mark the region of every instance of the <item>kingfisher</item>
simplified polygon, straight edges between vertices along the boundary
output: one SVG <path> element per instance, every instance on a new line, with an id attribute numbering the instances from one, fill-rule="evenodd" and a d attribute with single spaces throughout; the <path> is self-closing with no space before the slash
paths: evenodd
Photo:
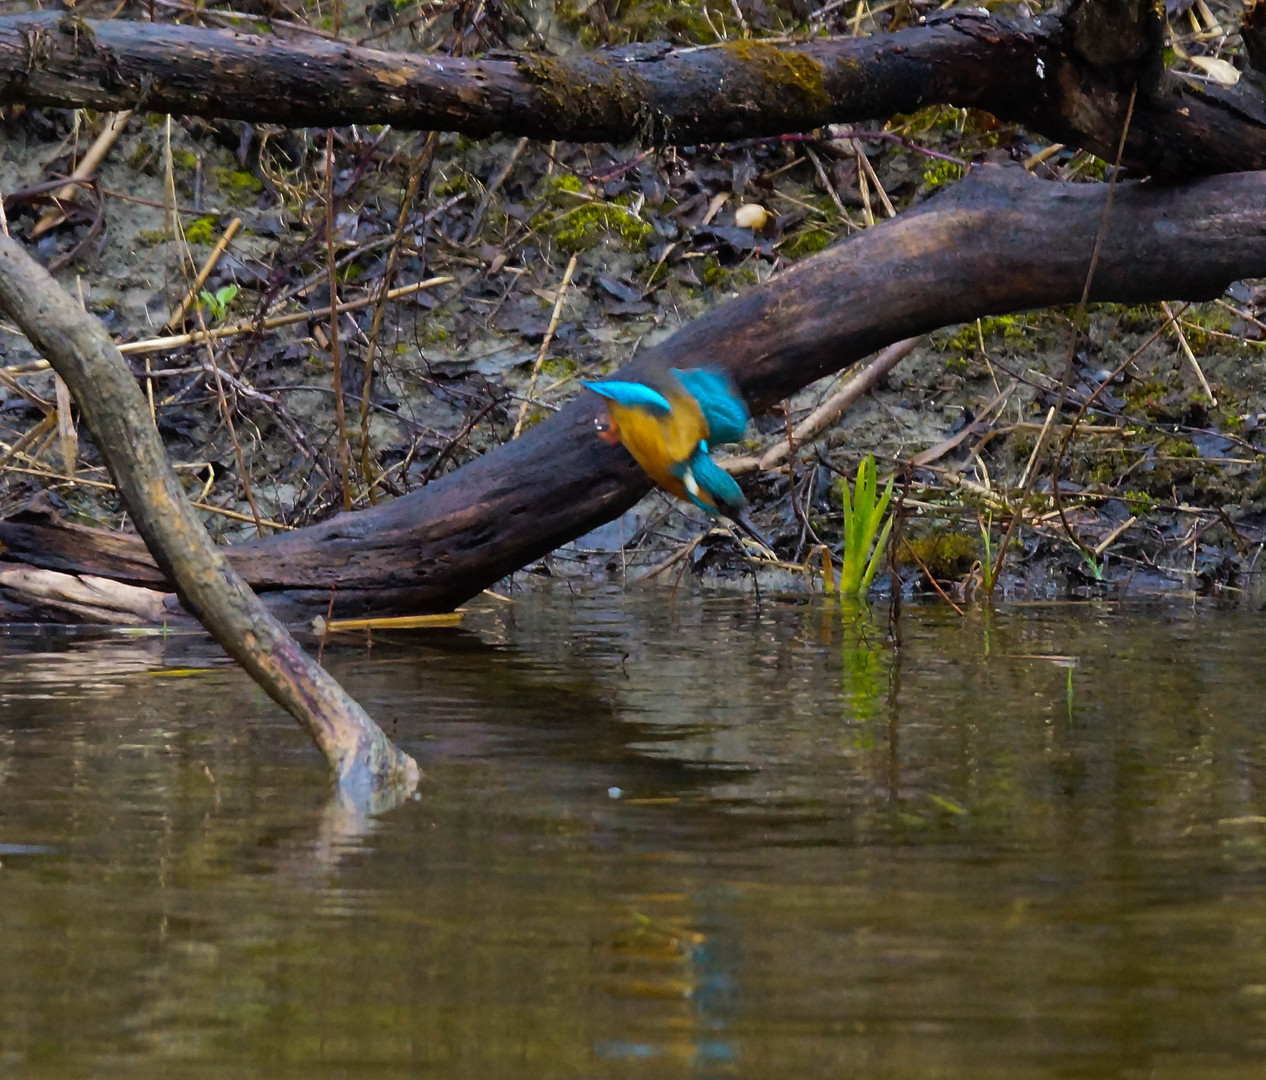
<path id="1" fill-rule="evenodd" d="M 766 543 L 745 519 L 746 500 L 736 481 L 710 457 L 710 446 L 742 439 L 750 416 L 746 405 L 729 376 L 713 368 L 672 369 L 646 382 L 619 381 L 585 382 L 581 384 L 606 399 L 608 418 L 598 435 L 610 444 L 622 443 L 642 468 L 660 488 L 714 516 L 724 516 L 736 522 L 767 547 Z"/>

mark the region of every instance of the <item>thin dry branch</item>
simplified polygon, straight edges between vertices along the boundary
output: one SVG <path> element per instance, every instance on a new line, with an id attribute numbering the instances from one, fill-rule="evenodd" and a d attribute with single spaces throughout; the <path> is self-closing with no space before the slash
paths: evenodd
<path id="1" fill-rule="evenodd" d="M 234 216 L 206 259 L 177 307 L 162 328 L 171 329 L 181 325 L 191 306 L 199 299 L 201 290 L 242 225 L 242 219 Z"/>
<path id="2" fill-rule="evenodd" d="M 55 203 L 72 198 L 80 183 L 94 176 L 97 169 L 124 131 L 131 116 L 130 108 L 107 117 L 101 132 L 71 173 L 71 181 L 53 193 L 52 198 Z M 67 214 L 58 204 L 46 211 L 30 232 L 30 238 L 36 238 L 66 220 Z"/>
<path id="3" fill-rule="evenodd" d="M 780 440 L 758 457 L 733 458 L 720 463 L 732 475 L 742 475 L 757 471 L 767 471 L 778 467 L 790 456 L 795 446 L 802 446 L 836 423 L 845 411 L 860 398 L 871 391 L 900 361 L 909 355 L 919 343 L 920 338 L 909 338 L 891 345 L 795 427 L 789 440 Z"/>

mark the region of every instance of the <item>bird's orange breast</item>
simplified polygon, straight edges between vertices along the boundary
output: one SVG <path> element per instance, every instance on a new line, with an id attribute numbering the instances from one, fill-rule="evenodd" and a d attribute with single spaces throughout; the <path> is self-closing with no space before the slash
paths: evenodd
<path id="1" fill-rule="evenodd" d="M 625 406 L 608 399 L 608 411 L 619 439 L 642 468 L 657 485 L 679 498 L 687 499 L 684 487 L 672 470 L 690 458 L 699 444 L 707 435 L 707 425 L 697 402 L 689 394 L 669 394 L 671 409 L 666 415 L 657 416 L 645 409 Z"/>

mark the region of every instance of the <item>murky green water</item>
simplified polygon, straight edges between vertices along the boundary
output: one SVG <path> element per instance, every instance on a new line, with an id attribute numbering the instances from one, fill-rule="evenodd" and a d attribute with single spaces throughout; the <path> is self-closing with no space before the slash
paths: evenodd
<path id="1" fill-rule="evenodd" d="M 153 675 L 214 661 L 203 644 L 7 638 L 0 645 L 0 1075 L 7 1077 L 913 1077 L 1257 1077 L 1266 1071 L 1266 624 L 1256 614 L 1199 609 L 1027 608 L 966 620 L 940 610 L 907 610 L 901 652 L 826 605 L 610 595 L 530 598 L 471 619 L 469 631 L 338 650 L 327 661 L 428 771 L 419 798 L 369 826 L 325 803 L 322 767 L 301 734 L 232 669 Z"/>

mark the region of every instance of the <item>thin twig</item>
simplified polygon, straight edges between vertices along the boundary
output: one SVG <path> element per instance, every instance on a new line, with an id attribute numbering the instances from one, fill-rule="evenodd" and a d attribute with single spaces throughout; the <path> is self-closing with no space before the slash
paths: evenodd
<path id="1" fill-rule="evenodd" d="M 1083 401 L 1073 419 L 1066 429 L 1057 458 L 1061 461 L 1079 426 L 1081 420 L 1097 399 L 1112 382 L 1123 373 L 1128 366 L 1136 361 L 1149 346 L 1157 340 L 1172 321 L 1176 320 L 1190 305 L 1190 301 L 1183 304 L 1177 313 L 1170 312 L 1165 321 L 1115 369 L 1107 375 L 1087 398 Z"/>
<path id="2" fill-rule="evenodd" d="M 832 200 L 841 216 L 847 221 L 850 219 L 837 190 L 826 173 L 819 157 L 809 145 L 804 147 L 807 156 L 812 164 L 820 184 Z"/>
<path id="3" fill-rule="evenodd" d="M 965 614 L 963 610 L 953 602 L 942 588 L 923 561 L 911 545 L 907 544 L 905 550 L 915 561 L 939 595 L 961 616 Z"/>
<path id="4" fill-rule="evenodd" d="M 10 465 L 6 469 L 14 472 L 56 482 L 82 486 L 105 491 L 117 491 L 115 485 L 109 482 L 89 480 L 79 476 L 72 477 L 49 470 Z M 254 519 L 248 515 L 209 504 L 199 500 L 190 500 L 190 505 L 198 509 L 244 523 L 255 524 Z M 280 522 L 261 518 L 258 522 L 267 527 L 283 531 L 291 531 L 295 527 Z"/>
<path id="5" fill-rule="evenodd" d="M 229 224 L 202 266 L 181 302 L 161 329 L 169 330 L 182 324 L 189 309 L 199 298 L 200 292 L 209 276 L 223 255 L 232 240 L 242 225 L 241 217 L 235 217 Z"/>
<path id="6" fill-rule="evenodd" d="M 255 14 L 224 8 L 210 9 L 181 2 L 177 0 L 149 0 L 152 4 L 174 10 L 196 13 L 202 19 L 214 18 L 218 21 L 233 24 L 244 22 L 265 24 L 274 32 L 279 28 L 320 37 L 329 40 L 335 40 L 335 35 L 328 31 L 301 22 L 278 19 L 256 13 Z"/>
<path id="7" fill-rule="evenodd" d="M 335 408 L 337 432 L 336 458 L 340 475 L 342 503 L 344 512 L 352 510 L 352 498 L 350 478 L 350 451 L 347 433 L 345 404 L 343 394 L 337 291 L 338 277 L 336 265 L 335 242 L 334 128 L 327 128 L 325 165 L 326 173 L 326 211 L 325 230 L 330 308 L 329 328 L 332 369 L 332 381 L 335 388 Z M 336 6 L 335 23 L 336 35 L 341 8 Z"/>
<path id="8" fill-rule="evenodd" d="M 803 445 L 834 424 L 848 407 L 875 387 L 886 374 L 917 347 L 922 338 L 916 337 L 897 342 L 885 349 L 869 364 L 795 427 L 791 437 L 795 445 Z M 789 454 L 788 441 L 781 440 L 759 457 L 735 458 L 719 462 L 731 475 L 741 475 L 756 471 L 767 471 L 778 467 Z"/>
<path id="9" fill-rule="evenodd" d="M 682 546 L 678 551 L 640 576 L 633 580 L 633 584 L 640 584 L 668 570 L 678 562 L 688 557 L 701 542 L 708 533 L 701 533 L 687 544 Z"/>
<path id="10" fill-rule="evenodd" d="M 422 177 L 429 170 L 437 137 L 432 131 L 427 136 L 410 172 L 386 266 L 375 303 L 366 354 L 362 396 L 360 405 L 361 467 L 368 498 L 371 504 L 377 503 L 375 483 L 370 474 L 371 450 L 369 432 L 369 412 L 374 365 L 388 293 L 394 278 L 398 256 L 409 213 L 414 202 Z"/>
<path id="11" fill-rule="evenodd" d="M 1184 355 L 1194 370 L 1211 406 L 1216 407 L 1217 401 L 1203 372 L 1178 321 L 1174 317 L 1167 303 L 1162 301 L 1160 305 L 1174 331 Z"/>
<path id="12" fill-rule="evenodd" d="M 239 473 L 258 537 L 264 535 L 262 521 L 255 501 L 248 471 L 232 417 L 232 411 L 229 405 L 214 352 L 209 341 L 205 341 L 203 345 L 214 380 L 218 405 L 230 436 Z M 200 326 L 205 332 L 205 322 L 202 309 L 199 305 L 194 311 Z M 152 387 L 152 381 L 147 384 Z"/>
<path id="13" fill-rule="evenodd" d="M 24 451 L 29 446 L 41 439 L 55 428 L 57 424 L 57 411 L 50 407 L 39 422 L 20 437 L 0 455 L 0 469 L 4 468 L 12 457 L 25 456 Z"/>
<path id="14" fill-rule="evenodd" d="M 1138 516 L 1131 516 L 1111 531 L 1105 539 L 1093 549 L 1093 553 L 1096 558 L 1102 557 L 1104 553 L 1118 538 L 1138 521 Z"/>
<path id="15" fill-rule="evenodd" d="M 558 325 L 565 295 L 577 265 L 577 256 L 573 254 L 565 270 L 562 281 L 557 290 L 552 315 L 533 368 L 525 399 L 521 406 L 511 439 L 517 439 L 521 433 L 527 411 L 531 404 L 537 381 L 548 349 Z"/>
<path id="16" fill-rule="evenodd" d="M 528 139 L 524 137 L 519 139 L 515 146 L 497 171 L 490 179 L 481 200 L 472 216 L 464 241 L 469 244 L 474 241 L 493 198 L 510 173 L 519 157 L 528 144 Z"/>
<path id="17" fill-rule="evenodd" d="M 215 340 L 332 316 L 362 309 L 375 303 L 375 295 L 319 309 L 309 309 L 263 320 L 244 322 L 208 330 L 143 340 L 119 345 L 119 351 L 126 355 L 141 354 L 179 348 L 204 340 Z M 388 291 L 386 300 L 395 300 L 456 280 L 451 276 L 440 276 Z M 41 370 L 48 365 L 46 361 L 41 367 L 26 365 L 29 371 Z"/>
<path id="18" fill-rule="evenodd" d="M 108 115 L 102 131 L 71 174 L 70 181 L 53 193 L 52 198 L 57 205 L 48 209 L 31 231 L 30 238 L 34 239 L 65 221 L 67 216 L 59 201 L 71 198 L 75 193 L 78 181 L 84 181 L 93 176 L 100 164 L 123 132 L 131 115 L 131 109 Z"/>

